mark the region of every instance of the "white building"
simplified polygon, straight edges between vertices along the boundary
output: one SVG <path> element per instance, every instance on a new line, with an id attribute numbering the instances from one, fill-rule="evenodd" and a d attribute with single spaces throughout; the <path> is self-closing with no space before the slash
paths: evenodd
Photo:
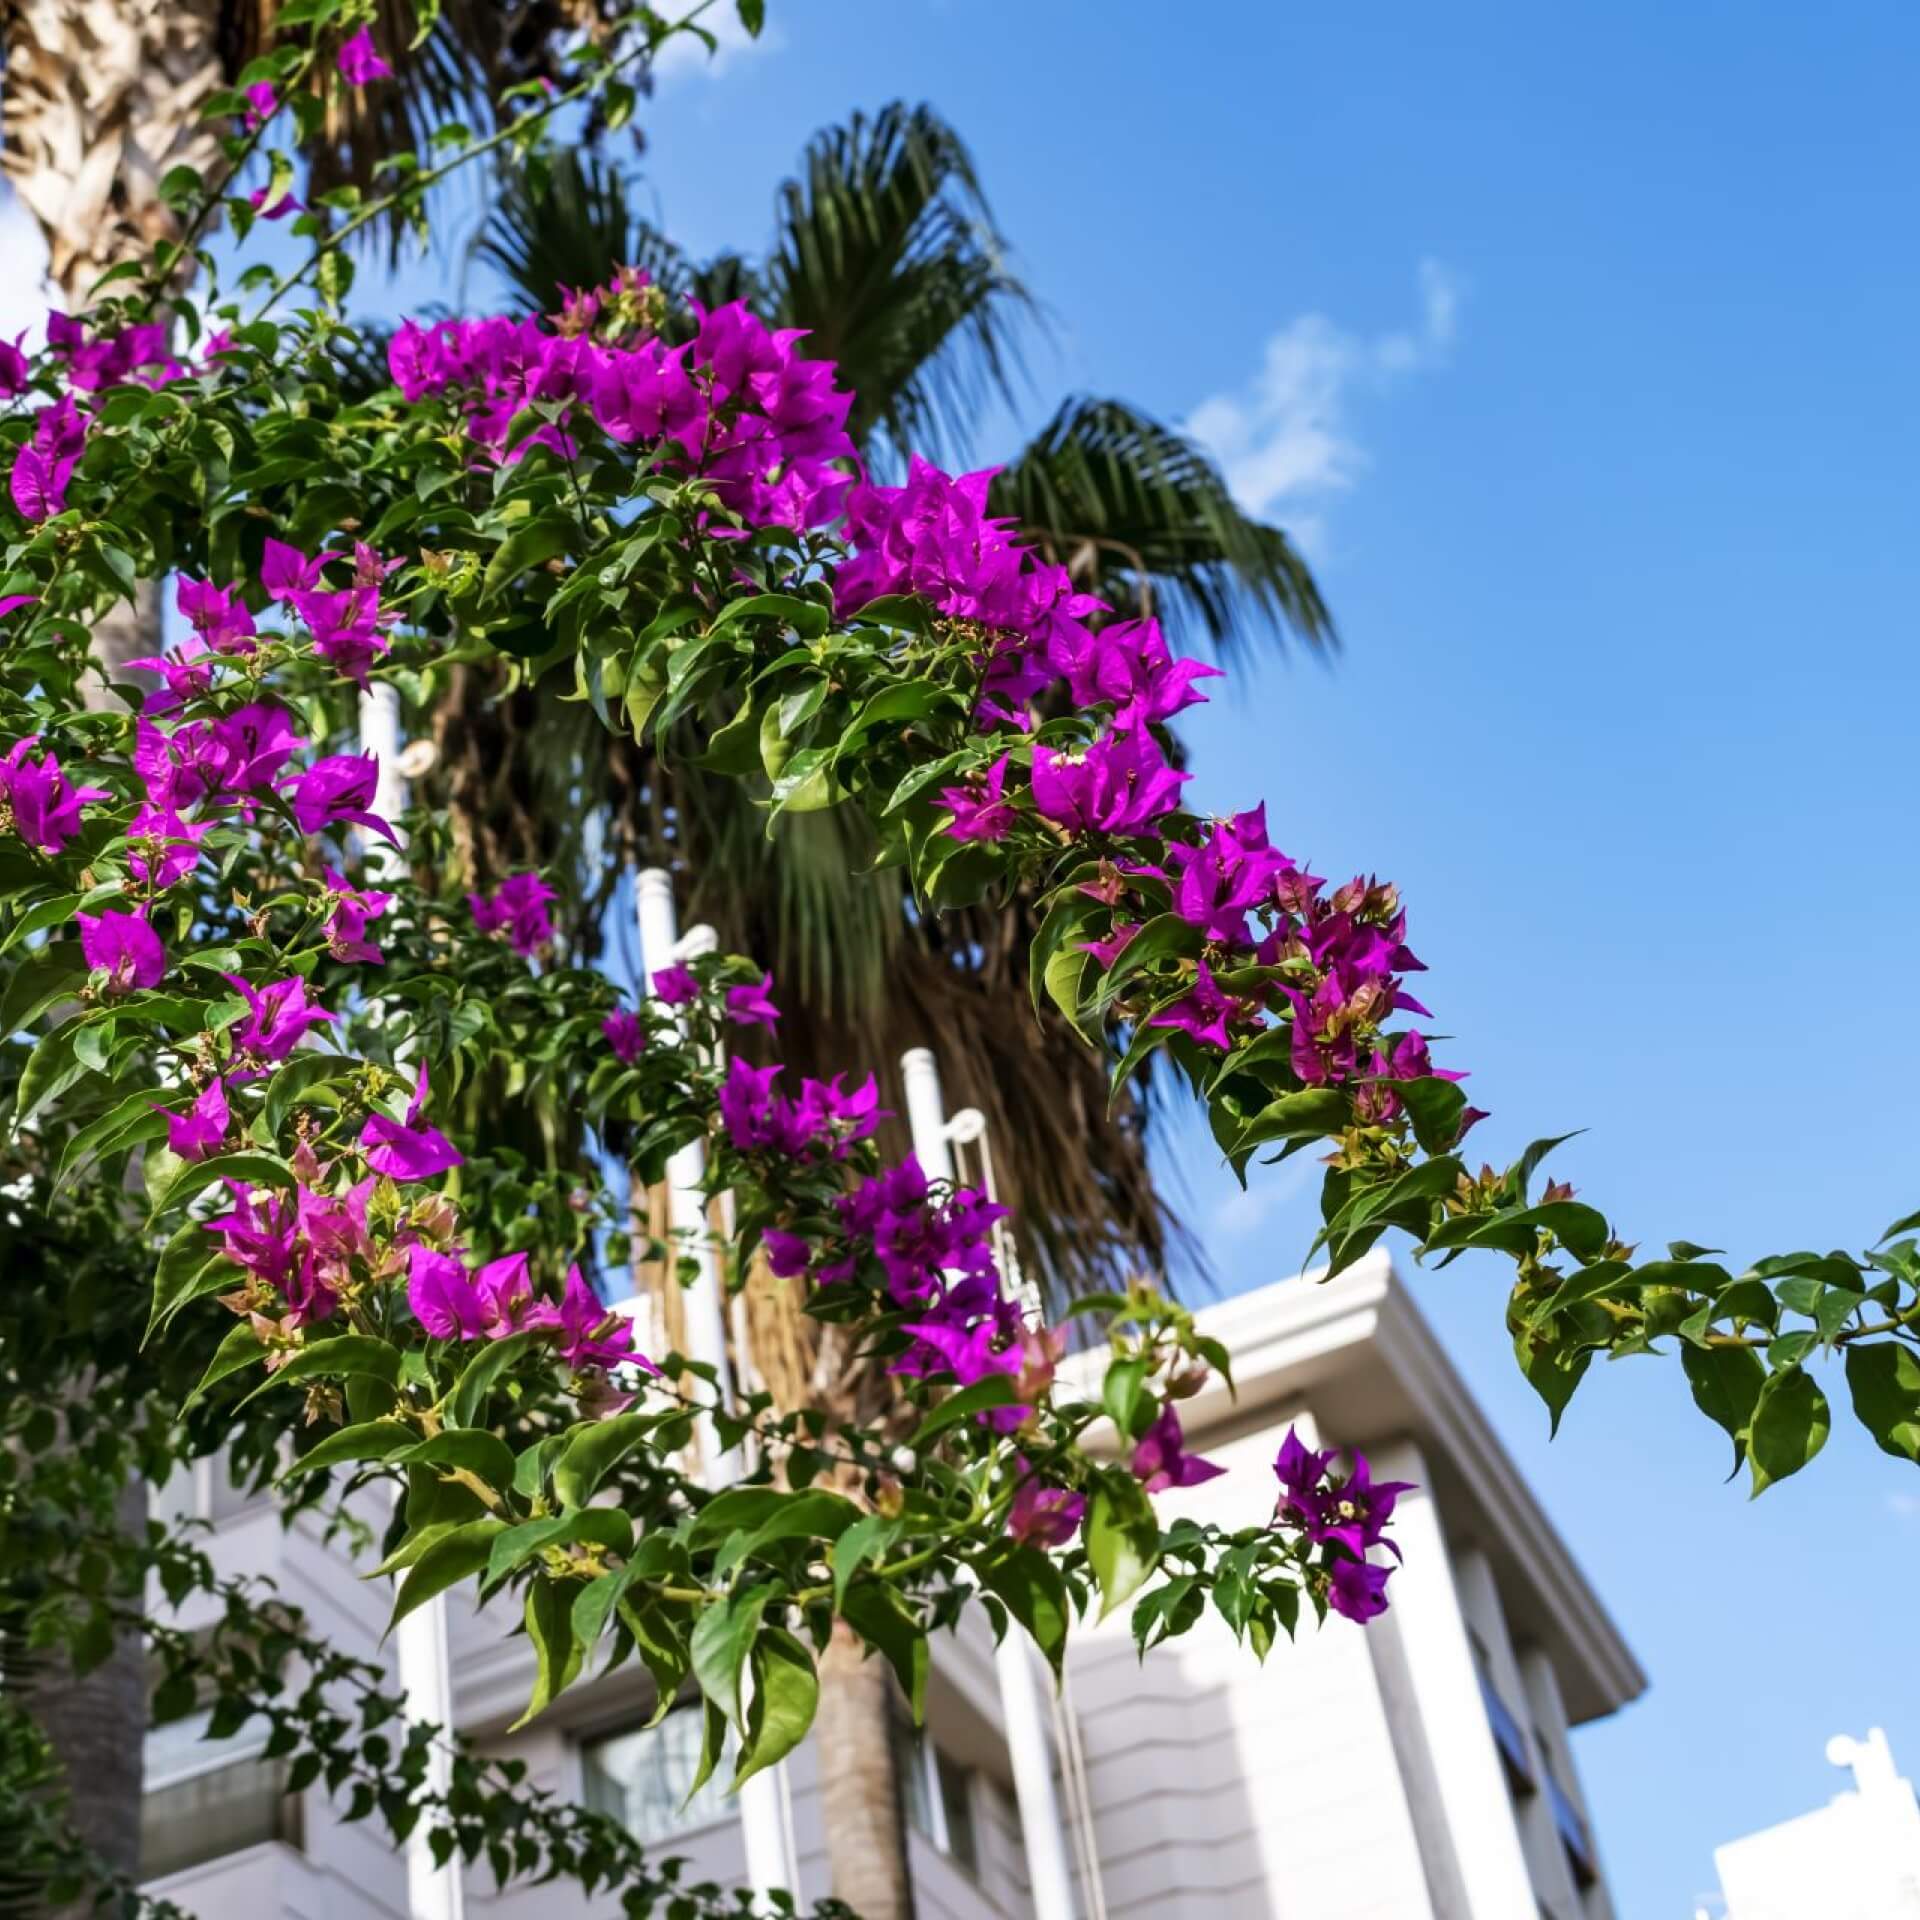
<path id="1" fill-rule="evenodd" d="M 1715 1862 L 1725 1904 L 1724 1920 L 1913 1920 L 1920 1920 L 1920 1810 L 1912 1784 L 1898 1775 L 1885 1733 L 1874 1727 L 1863 1742 L 1841 1735 L 1828 1742 L 1826 1756 L 1834 1766 L 1851 1770 L 1855 1785 L 1815 1811 L 1716 1848 Z"/>
<path id="2" fill-rule="evenodd" d="M 1289 1421 L 1322 1443 L 1363 1446 L 1380 1475 L 1419 1483 L 1395 1516 L 1404 1559 L 1388 1614 L 1363 1630 L 1337 1619 L 1275 1648 L 1263 1667 L 1214 1618 L 1139 1663 L 1122 1619 L 1079 1631 L 1070 1660 L 1059 1790 L 1085 1920 L 1611 1920 L 1612 1910 L 1573 1757 L 1571 1730 L 1627 1704 L 1646 1684 L 1631 1654 L 1382 1255 L 1325 1284 L 1292 1279 L 1209 1309 L 1202 1323 L 1233 1351 L 1239 1399 L 1213 1387 L 1183 1408 L 1191 1442 L 1231 1471 L 1166 1503 L 1233 1524 L 1262 1524 L 1273 1508 L 1272 1459 Z M 160 1730 L 148 1754 L 152 1888 L 208 1920 L 409 1920 L 407 1869 L 370 1822 L 342 1827 L 319 1789 L 289 1798 L 244 1736 L 215 1748 Z M 484 1616 L 458 1605 L 450 1624 L 456 1721 L 489 1747 L 524 1758 L 538 1783 L 587 1799 L 715 1878 L 741 1876 L 745 1851 L 735 1810 L 710 1789 L 679 1812 L 697 1738 L 694 1715 L 677 1710 L 648 1733 L 646 1676 L 628 1671 L 578 1686 L 524 1732 L 504 1733 L 527 1699 L 531 1658 L 498 1606 Z M 1026 1862 L 990 1641 L 980 1620 L 936 1644 L 925 1737 L 906 1734 L 910 1843 L 920 1920 L 1030 1920 Z M 223 1569 L 268 1569 L 343 1647 L 375 1648 L 388 1601 L 301 1528 L 284 1535 L 272 1511 L 229 1500 L 214 1542 Z M 483 1868 L 464 1889 L 468 1920 L 545 1920 L 618 1911 L 564 1887 L 493 1889 Z M 783 1769 L 803 1904 L 828 1892 L 811 1740 Z"/>

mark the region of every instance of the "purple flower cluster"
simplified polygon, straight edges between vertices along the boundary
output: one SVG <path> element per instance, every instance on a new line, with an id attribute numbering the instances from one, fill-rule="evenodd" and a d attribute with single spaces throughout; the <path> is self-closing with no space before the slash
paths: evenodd
<path id="1" fill-rule="evenodd" d="M 835 388 L 833 364 L 805 358 L 797 350 L 803 330 L 768 328 L 739 301 L 710 310 L 691 304 L 698 331 L 690 342 L 671 347 L 654 332 L 631 340 L 594 337 L 598 295 L 572 296 L 557 331 L 538 321 L 497 317 L 403 326 L 389 344 L 389 372 L 410 403 L 452 391 L 464 396 L 468 436 L 491 458 L 513 460 L 539 445 L 569 457 L 577 450 L 570 427 L 584 417 L 617 442 L 653 445 L 663 468 L 705 478 L 724 505 L 753 525 L 817 527 L 836 517 L 847 494 L 856 451 L 844 428 L 852 396 Z M 564 408 L 565 418 L 546 422 L 509 447 L 511 423 L 527 408 L 544 403 Z M 645 276 L 627 272 L 605 292 L 628 312 Z"/>
<path id="2" fill-rule="evenodd" d="M 133 382 L 156 389 L 186 376 L 187 369 L 171 352 L 164 323 L 151 322 L 89 337 L 84 318 L 53 311 L 47 318 L 48 348 L 62 360 L 67 381 L 74 389 L 93 392 Z"/>
<path id="3" fill-rule="evenodd" d="M 369 1170 L 401 1182 L 424 1181 L 463 1163 L 463 1157 L 441 1131 L 421 1122 L 420 1116 L 429 1092 L 429 1070 L 423 1061 L 404 1120 L 397 1122 L 377 1112 L 368 1117 L 359 1136 Z"/>
<path id="4" fill-rule="evenodd" d="M 1183 1429 L 1175 1407 L 1169 1402 L 1135 1445 L 1129 1465 L 1148 1493 L 1197 1486 L 1222 1475 L 1226 1469 L 1186 1452 Z"/>
<path id="5" fill-rule="evenodd" d="M 842 1086 L 843 1075 L 828 1082 L 803 1078 L 798 1098 L 791 1098 L 775 1085 L 784 1070 L 778 1065 L 757 1069 L 735 1056 L 731 1060 L 717 1099 L 722 1123 L 732 1144 L 743 1153 L 778 1155 L 790 1159 L 844 1159 L 856 1142 L 869 1136 L 887 1115 L 878 1106 L 878 1084 L 872 1076 L 850 1092 Z"/>
<path id="6" fill-rule="evenodd" d="M 633 1347 L 632 1321 L 602 1303 L 576 1264 L 570 1267 L 561 1300 L 556 1303 L 535 1295 L 526 1253 L 511 1254 L 471 1272 L 460 1249 L 444 1251 L 418 1241 L 408 1251 L 408 1299 L 416 1317 L 431 1337 L 444 1340 L 498 1339 L 527 1331 L 554 1337 L 559 1356 L 571 1369 L 632 1365 L 651 1375 L 659 1370 Z"/>
<path id="7" fill-rule="evenodd" d="M 64 776 L 56 754 L 48 750 L 29 755 L 39 736 L 28 736 L 16 742 L 0 760 L 0 831 L 9 826 L 26 844 L 47 855 L 58 855 L 79 831 L 81 810 L 89 802 L 109 797 L 105 788 L 76 787 Z"/>
<path id="8" fill-rule="evenodd" d="M 516 954 L 529 958 L 553 940 L 554 931 L 547 908 L 559 895 L 535 873 L 524 873 L 508 877 L 491 895 L 468 894 L 468 904 L 477 930 L 483 934 L 504 934 Z"/>
<path id="9" fill-rule="evenodd" d="M 1325 1549 L 1329 1605 L 1346 1617 L 1363 1622 L 1386 1610 L 1385 1588 L 1393 1568 L 1368 1562 L 1368 1552 L 1378 1545 L 1399 1558 L 1397 1545 L 1383 1536 L 1400 1495 L 1412 1490 L 1412 1483 L 1373 1482 L 1366 1456 L 1354 1452 L 1351 1471 L 1344 1479 L 1332 1473 L 1338 1450 L 1310 1450 L 1290 1427 L 1273 1468 L 1280 1485 L 1275 1519 L 1298 1529 L 1312 1543 Z"/>
<path id="10" fill-rule="evenodd" d="M 232 1203 L 231 1211 L 206 1223 L 205 1230 L 218 1236 L 225 1256 L 280 1296 L 287 1309 L 279 1327 L 290 1332 L 330 1318 L 359 1271 L 368 1272 L 376 1265 L 376 1247 L 368 1228 L 367 1205 L 375 1182 L 371 1176 L 335 1195 L 317 1191 L 320 1169 L 313 1168 L 314 1184 L 297 1186 L 292 1194 L 264 1192 L 243 1181 L 226 1180 Z M 228 1303 L 252 1311 L 245 1299 L 231 1299 Z"/>
<path id="11" fill-rule="evenodd" d="M 37 412 L 29 440 L 17 451 L 9 476 L 9 490 L 15 507 L 26 521 L 36 525 L 66 510 L 67 489 L 87 436 L 88 419 L 77 410 L 70 394 Z"/>

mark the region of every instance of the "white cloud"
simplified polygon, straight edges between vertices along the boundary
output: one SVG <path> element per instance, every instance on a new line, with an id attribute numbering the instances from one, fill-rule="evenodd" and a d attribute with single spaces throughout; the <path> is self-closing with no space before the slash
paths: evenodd
<path id="1" fill-rule="evenodd" d="M 1920 1520 L 1920 1496 L 1904 1491 L 1896 1491 L 1886 1494 L 1886 1507 L 1896 1518 L 1906 1521 Z"/>
<path id="2" fill-rule="evenodd" d="M 44 324 L 51 296 L 46 280 L 47 250 L 37 220 L 15 193 L 0 190 L 0 260 L 6 261 L 8 270 L 0 279 L 0 338 L 10 342 L 25 329 L 30 349 L 44 341 Z"/>
<path id="3" fill-rule="evenodd" d="M 710 79 L 720 79 L 738 60 L 777 50 L 782 43 L 777 25 L 768 27 L 756 38 L 748 33 L 741 22 L 734 0 L 718 0 L 697 14 L 697 25 L 711 35 L 715 43 L 712 53 L 697 32 L 687 31 L 670 36 L 652 65 L 655 82 L 668 85 L 689 75 L 703 74 Z M 682 8 L 674 17 L 687 18 L 694 10 Z"/>
<path id="4" fill-rule="evenodd" d="M 1323 537 L 1324 517 L 1307 504 L 1350 489 L 1367 467 L 1367 455 L 1354 435 L 1348 412 L 1355 391 L 1379 393 L 1411 375 L 1443 365 L 1457 335 L 1462 285 L 1440 262 L 1427 258 L 1418 266 L 1419 317 L 1415 325 L 1368 336 L 1348 331 L 1320 312 L 1302 314 L 1269 338 L 1259 373 L 1238 392 L 1216 394 L 1199 403 L 1185 423 L 1185 429 L 1217 458 L 1236 497 L 1248 511 L 1265 517 L 1284 505 L 1294 537 L 1311 550 Z"/>
<path id="5" fill-rule="evenodd" d="M 1216 1211 L 1211 1222 L 1214 1232 L 1223 1238 L 1244 1239 L 1259 1233 L 1302 1192 L 1314 1173 L 1316 1164 L 1307 1156 L 1299 1154 L 1275 1171 L 1257 1166 L 1249 1168 L 1249 1185 L 1232 1193 Z"/>

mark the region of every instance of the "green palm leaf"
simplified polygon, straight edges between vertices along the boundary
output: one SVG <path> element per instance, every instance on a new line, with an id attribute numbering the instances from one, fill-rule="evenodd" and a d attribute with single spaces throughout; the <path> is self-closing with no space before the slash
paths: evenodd
<path id="1" fill-rule="evenodd" d="M 1234 500 L 1220 471 L 1194 443 L 1119 400 L 1068 398 L 1040 434 L 999 474 L 991 494 L 992 507 L 1013 519 L 1032 543 L 1123 614 L 1157 614 L 1172 627 L 1192 620 L 1223 653 L 1245 647 L 1244 629 L 1251 621 L 1323 648 L 1337 644 L 1331 618 L 1311 573 L 1283 531 L 1249 518 Z"/>

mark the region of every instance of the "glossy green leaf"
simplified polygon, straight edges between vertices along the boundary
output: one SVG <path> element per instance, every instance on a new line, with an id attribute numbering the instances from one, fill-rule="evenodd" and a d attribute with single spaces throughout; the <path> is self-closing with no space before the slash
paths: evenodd
<path id="1" fill-rule="evenodd" d="M 1827 1401 L 1809 1374 L 1796 1365 L 1771 1373 L 1761 1389 L 1750 1426 L 1748 1449 L 1754 1496 L 1804 1467 L 1824 1446 L 1831 1422 Z"/>
<path id="2" fill-rule="evenodd" d="M 769 1584 L 735 1591 L 723 1600 L 704 1609 L 693 1630 L 690 1646 L 693 1675 L 706 1696 L 733 1724 L 744 1725 L 741 1692 L 741 1682 L 747 1655 L 760 1628 L 761 1618 L 777 1590 Z"/>
<path id="3" fill-rule="evenodd" d="M 1911 1348 L 1887 1340 L 1855 1343 L 1846 1350 L 1846 1375 L 1855 1413 L 1884 1452 L 1920 1463 L 1920 1357 Z"/>
<path id="4" fill-rule="evenodd" d="M 1133 1596 L 1156 1569 L 1162 1535 L 1149 1498 L 1135 1477 L 1124 1471 L 1108 1471 L 1096 1478 L 1082 1530 L 1089 1561 L 1103 1597 L 1099 1616 L 1104 1619 Z"/>
<path id="5" fill-rule="evenodd" d="M 813 1720 L 820 1690 L 813 1660 L 807 1648 L 793 1634 L 776 1627 L 763 1631 L 754 1645 L 750 1660 L 753 1688 L 747 1715 L 746 1737 L 731 1785 L 736 1790 L 750 1777 L 786 1757 L 804 1738 Z"/>

